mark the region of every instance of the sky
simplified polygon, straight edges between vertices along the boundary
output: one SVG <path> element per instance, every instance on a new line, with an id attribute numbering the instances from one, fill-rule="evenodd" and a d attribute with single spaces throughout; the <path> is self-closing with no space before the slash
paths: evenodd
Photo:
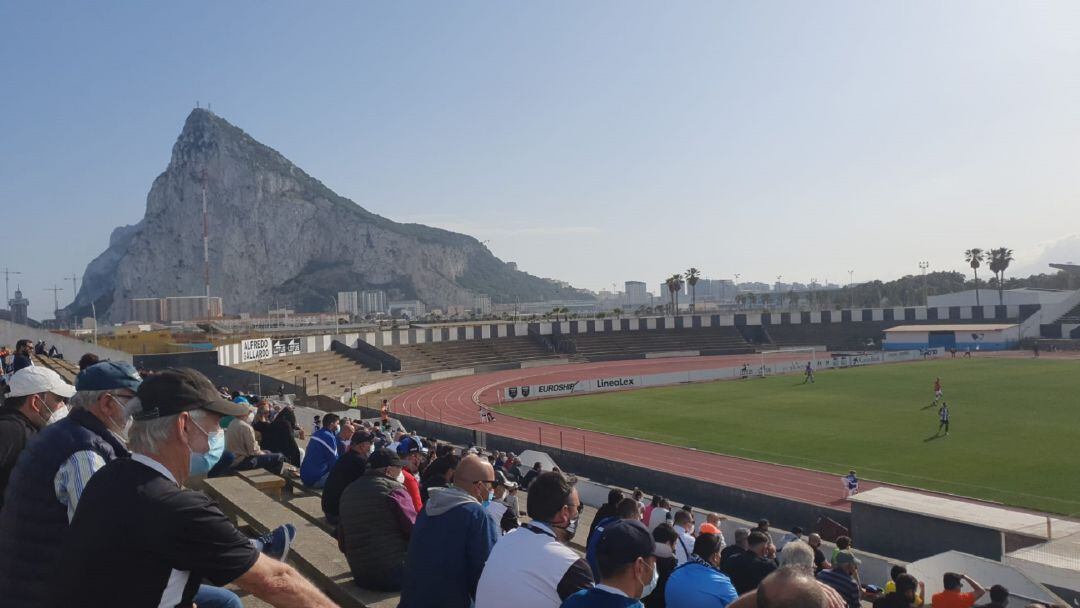
<path id="1" fill-rule="evenodd" d="M 51 317 L 54 284 L 62 307 L 73 298 L 71 277 L 106 248 L 112 228 L 140 221 L 151 182 L 165 167 L 186 115 L 199 102 L 281 153 L 343 196 L 393 220 L 426 223 L 471 234 L 523 270 L 596 290 L 642 279 L 653 289 L 663 278 L 694 265 L 708 278 L 797 282 L 887 279 L 918 272 L 918 261 L 927 260 L 932 270 L 964 270 L 963 249 L 1008 246 L 1016 252 L 1015 273 L 1043 272 L 1048 261 L 1080 261 L 1080 3 L 1069 1 L 722 2 L 553 1 L 543 2 L 322 2 L 6 2 L 0 3 L 0 205 L 7 244 L 0 266 L 24 273 L 10 278 L 31 301 L 31 317 Z"/>

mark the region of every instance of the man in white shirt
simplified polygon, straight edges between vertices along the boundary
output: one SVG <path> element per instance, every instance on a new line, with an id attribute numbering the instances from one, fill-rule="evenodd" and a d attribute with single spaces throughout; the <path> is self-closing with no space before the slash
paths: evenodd
<path id="1" fill-rule="evenodd" d="M 691 513 L 682 509 L 675 511 L 673 526 L 678 534 L 675 547 L 675 555 L 678 561 L 678 565 L 682 565 L 688 561 L 693 551 L 694 544 L 697 539 L 693 536 L 694 526 L 694 521 Z"/>
<path id="2" fill-rule="evenodd" d="M 500 608 L 510 606 L 517 608 L 557 608 L 568 596 L 593 585 L 592 572 L 587 562 L 566 545 L 575 534 L 582 507 L 574 479 L 555 471 L 538 474 L 528 489 L 527 512 L 532 521 L 505 535 L 495 546 L 488 558 L 478 584 L 475 608 Z"/>

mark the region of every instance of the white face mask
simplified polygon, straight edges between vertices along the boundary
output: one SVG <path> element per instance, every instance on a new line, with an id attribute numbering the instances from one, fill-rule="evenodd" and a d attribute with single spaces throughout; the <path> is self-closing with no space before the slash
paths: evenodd
<path id="1" fill-rule="evenodd" d="M 62 404 L 54 410 L 47 420 L 47 424 L 53 424 L 67 417 L 69 411 L 66 404 Z"/>
<path id="2" fill-rule="evenodd" d="M 375 447 L 373 443 L 371 444 L 369 444 L 369 448 L 367 452 L 367 453 L 369 456 L 374 453 L 375 449 Z"/>
<path id="3" fill-rule="evenodd" d="M 400 471 L 396 478 L 395 478 L 398 483 L 402 483 L 403 484 L 405 480 L 404 472 Z"/>
<path id="4" fill-rule="evenodd" d="M 658 573 L 658 569 L 654 564 L 651 580 L 648 584 L 644 586 L 641 596 L 641 598 L 649 596 L 655 589 L 657 587 L 659 578 Z"/>

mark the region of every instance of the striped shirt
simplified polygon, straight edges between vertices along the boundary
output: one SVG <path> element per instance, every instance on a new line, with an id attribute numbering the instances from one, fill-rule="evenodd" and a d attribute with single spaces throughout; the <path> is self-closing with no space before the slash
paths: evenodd
<path id="1" fill-rule="evenodd" d="M 100 469 L 105 466 L 106 462 L 98 453 L 88 450 L 73 453 L 60 467 L 54 479 L 54 489 L 58 501 L 66 507 L 69 524 L 74 516 L 78 502 L 90 478 Z"/>
<path id="2" fill-rule="evenodd" d="M 861 595 L 858 583 L 849 575 L 841 570 L 835 569 L 824 570 L 817 574 L 817 580 L 833 588 L 844 600 L 849 608 L 859 608 Z"/>

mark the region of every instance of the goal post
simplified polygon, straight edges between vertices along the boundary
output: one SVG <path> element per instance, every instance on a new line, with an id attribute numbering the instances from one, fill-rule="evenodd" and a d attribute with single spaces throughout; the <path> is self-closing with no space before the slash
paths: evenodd
<path id="1" fill-rule="evenodd" d="M 791 347 L 772 350 L 764 350 L 760 352 L 760 365 L 757 376 L 763 377 L 774 375 L 802 372 L 805 368 L 806 363 L 810 362 L 812 369 L 817 370 L 817 352 L 822 349 L 818 347 Z"/>

